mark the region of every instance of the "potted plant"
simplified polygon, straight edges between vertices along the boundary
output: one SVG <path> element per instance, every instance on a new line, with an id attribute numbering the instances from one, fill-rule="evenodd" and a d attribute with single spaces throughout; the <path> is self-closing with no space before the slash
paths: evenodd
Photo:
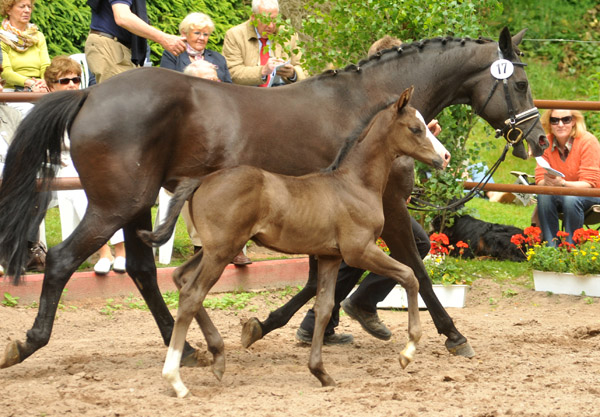
<path id="1" fill-rule="evenodd" d="M 593 229 L 577 229 L 573 235 L 573 245 L 565 240 L 569 234 L 560 230 L 554 240 L 558 243 L 557 247 L 547 246 L 541 239 L 541 230 L 537 227 L 527 227 L 523 234 L 513 235 L 511 242 L 519 247 L 526 256 L 533 269 L 534 285 L 536 291 L 546 291 L 559 294 L 585 295 L 592 296 L 600 296 L 600 239 L 599 232 Z"/>
<path id="2" fill-rule="evenodd" d="M 464 251 L 469 246 L 465 242 L 459 241 L 456 245 L 459 254 L 458 258 L 449 256 L 450 252 L 454 250 L 454 246 L 449 244 L 449 239 L 444 233 L 435 233 L 430 236 L 431 248 L 429 256 L 424 261 L 425 267 L 432 281 L 434 292 L 444 307 L 451 307 L 462 308 L 465 304 L 467 290 L 472 282 L 471 275 L 465 276 L 462 271 L 462 265 L 464 261 L 462 258 Z M 378 308 L 407 308 L 407 298 L 404 289 L 398 284 L 382 302 L 378 303 Z M 427 307 L 419 295 L 419 308 L 425 308 Z M 382 244 L 378 241 L 379 246 L 386 250 L 387 246 L 384 247 L 385 243 Z"/>

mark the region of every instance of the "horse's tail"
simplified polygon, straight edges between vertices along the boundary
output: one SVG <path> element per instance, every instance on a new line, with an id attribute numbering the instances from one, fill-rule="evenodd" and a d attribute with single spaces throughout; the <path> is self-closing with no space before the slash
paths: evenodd
<path id="1" fill-rule="evenodd" d="M 24 267 L 29 257 L 28 237 L 35 235 L 44 216 L 50 200 L 49 185 L 56 175 L 55 170 L 60 164 L 61 149 L 65 133 L 70 127 L 72 122 L 89 94 L 88 90 L 52 93 L 41 99 L 20 123 L 7 153 L 0 190 L 0 262 L 6 269 L 7 275 L 13 276 L 14 283 L 18 284 Z M 36 191 L 37 176 L 41 177 L 41 192 Z"/>
<path id="2" fill-rule="evenodd" d="M 157 229 L 153 231 L 145 230 L 138 230 L 137 234 L 148 246 L 160 246 L 167 242 L 175 229 L 178 217 L 185 202 L 195 191 L 200 185 L 203 179 L 199 178 L 185 178 L 179 182 L 170 201 L 167 216 L 164 222 L 159 225 Z"/>

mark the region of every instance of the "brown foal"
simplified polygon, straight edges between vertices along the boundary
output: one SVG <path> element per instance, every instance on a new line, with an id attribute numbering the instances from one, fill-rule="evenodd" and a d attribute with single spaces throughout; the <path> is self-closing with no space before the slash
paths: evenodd
<path id="1" fill-rule="evenodd" d="M 350 265 L 396 279 L 408 293 L 408 343 L 400 355 L 400 363 L 403 368 L 410 363 L 422 333 L 417 302 L 419 284 L 411 268 L 386 255 L 375 243 L 384 225 L 382 198 L 393 162 L 399 155 L 407 155 L 433 166 L 441 167 L 442 161 L 426 138 L 425 126 L 415 115 L 415 110 L 407 104 L 412 94 L 412 87 L 403 92 L 400 99 L 376 114 L 345 156 L 339 156 L 340 166 L 325 172 L 296 177 L 274 174 L 251 166 L 243 166 L 217 171 L 203 178 L 201 186 L 191 201 L 190 210 L 203 243 L 203 249 L 174 272 L 173 278 L 180 291 L 179 308 L 162 375 L 173 385 L 178 397 L 185 397 L 189 391 L 181 380 L 179 368 L 187 332 L 192 319 L 196 317 L 206 339 L 209 351 L 213 354 L 212 372 L 221 380 L 225 370 L 224 343 L 203 306 L 203 300 L 230 261 L 249 240 L 281 252 L 311 254 L 318 256 L 318 287 L 315 308 L 316 319 L 308 368 L 324 386 L 333 386 L 336 382 L 327 374 L 322 361 L 322 345 L 324 333 L 334 302 L 334 292 L 338 268 L 342 259 Z M 143 231 L 140 236 L 146 240 L 153 234 Z"/>

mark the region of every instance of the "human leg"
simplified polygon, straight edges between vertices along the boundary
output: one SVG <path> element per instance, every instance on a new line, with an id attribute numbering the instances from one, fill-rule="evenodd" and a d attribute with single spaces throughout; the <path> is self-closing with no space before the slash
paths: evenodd
<path id="1" fill-rule="evenodd" d="M 548 246 L 556 247 L 556 240 L 554 240 L 559 229 L 559 219 L 558 214 L 562 207 L 562 201 L 564 196 L 546 195 L 540 194 L 537 199 L 538 213 L 538 217 L 544 241 L 546 241 Z"/>
<path id="2" fill-rule="evenodd" d="M 570 233 L 566 240 L 570 243 L 573 243 L 573 234 L 575 230 L 582 228 L 584 223 L 585 213 L 593 204 L 600 204 L 600 198 L 592 197 L 562 196 L 563 198 L 562 206 L 563 210 L 563 220 L 565 232 Z"/>

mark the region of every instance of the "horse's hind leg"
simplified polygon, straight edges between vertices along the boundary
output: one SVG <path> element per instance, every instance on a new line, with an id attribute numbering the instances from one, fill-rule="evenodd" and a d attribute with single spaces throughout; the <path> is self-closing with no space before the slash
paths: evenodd
<path id="1" fill-rule="evenodd" d="M 57 309 L 62 292 L 71 276 L 81 264 L 107 241 L 115 230 L 105 227 L 100 234 L 96 223 L 91 227 L 90 217 L 85 217 L 77 229 L 64 241 L 49 250 L 46 259 L 46 264 L 38 312 L 32 328 L 27 333 L 26 341 L 24 343 L 17 341 L 11 341 L 6 348 L 4 356 L 0 358 L 0 368 L 5 368 L 21 362 L 48 343 L 50 338 Z"/>
<path id="2" fill-rule="evenodd" d="M 150 230 L 152 226 L 150 209 L 139 214 L 135 220 L 126 225 L 123 229 L 125 237 L 126 253 L 126 266 L 127 272 L 137 287 L 149 308 L 158 326 L 165 345 L 169 345 L 173 330 L 174 320 L 163 298 L 157 283 L 157 272 L 152 248 L 141 241 L 137 234 L 137 230 Z M 198 366 L 200 354 L 186 342 L 184 347 L 182 364 L 186 366 Z"/>
<path id="3" fill-rule="evenodd" d="M 311 298 L 315 296 L 317 288 L 317 262 L 314 256 L 309 256 L 309 277 L 307 282 L 302 290 L 281 307 L 271 312 L 265 321 L 261 323 L 255 316 L 243 324 L 241 342 L 243 347 L 247 348 L 252 345 L 255 341 L 262 339 L 265 335 L 278 328 L 285 326 L 296 312 L 308 302 Z"/>
<path id="4" fill-rule="evenodd" d="M 323 365 L 322 358 L 322 348 L 324 335 L 326 326 L 330 318 L 334 304 L 334 295 L 337 272 L 341 262 L 341 258 L 335 257 L 319 257 L 318 264 L 318 273 L 319 277 L 318 281 L 317 296 L 314 308 L 315 312 L 315 329 L 314 329 L 309 362 L 309 368 L 312 374 L 317 377 L 323 386 L 336 386 L 335 382 L 326 371 Z"/>

